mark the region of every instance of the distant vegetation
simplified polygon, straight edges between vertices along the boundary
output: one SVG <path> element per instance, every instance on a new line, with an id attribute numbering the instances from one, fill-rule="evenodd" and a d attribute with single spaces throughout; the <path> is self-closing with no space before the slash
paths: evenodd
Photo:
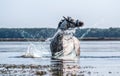
<path id="1" fill-rule="evenodd" d="M 0 28 L 0 38 L 33 38 L 34 39 L 35 38 L 46 39 L 53 36 L 56 31 L 56 29 L 52 28 Z M 113 28 L 103 29 L 95 28 L 91 28 L 91 31 L 86 34 L 84 38 L 89 38 L 90 37 L 95 38 L 93 37 L 100 38 L 104 38 L 108 37 L 109 38 L 114 38 L 112 37 L 117 38 L 118 37 L 119 39 L 120 35 L 120 28 Z M 84 29 L 77 29 L 76 34 L 75 32 L 75 37 L 76 35 L 79 39 L 89 28 L 86 28 Z"/>

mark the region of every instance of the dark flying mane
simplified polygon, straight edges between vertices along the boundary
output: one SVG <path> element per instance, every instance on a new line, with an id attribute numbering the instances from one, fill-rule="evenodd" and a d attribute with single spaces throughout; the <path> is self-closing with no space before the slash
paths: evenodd
<path id="1" fill-rule="evenodd" d="M 70 28 L 80 27 L 83 26 L 83 22 L 79 21 L 80 20 L 75 20 L 70 17 L 66 17 L 68 18 L 63 17 L 64 19 L 61 20 L 58 25 L 58 29 L 65 30 L 69 29 Z M 62 26 L 61 28 L 61 26 L 64 21 L 68 22 L 67 23 L 64 27 Z"/>

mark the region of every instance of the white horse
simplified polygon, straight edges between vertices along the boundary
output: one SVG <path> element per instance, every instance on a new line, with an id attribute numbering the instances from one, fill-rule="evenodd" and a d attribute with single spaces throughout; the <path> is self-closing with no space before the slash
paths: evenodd
<path id="1" fill-rule="evenodd" d="M 59 22 L 58 26 L 57 31 L 53 37 L 53 38 L 51 42 L 50 47 L 53 58 L 60 59 L 69 60 L 73 60 L 80 57 L 80 42 L 74 35 L 76 26 L 77 27 L 81 27 L 83 24 L 84 23 L 78 20 L 74 21 L 76 20 L 74 20 L 70 17 L 65 18 L 64 16 L 64 19 Z"/>

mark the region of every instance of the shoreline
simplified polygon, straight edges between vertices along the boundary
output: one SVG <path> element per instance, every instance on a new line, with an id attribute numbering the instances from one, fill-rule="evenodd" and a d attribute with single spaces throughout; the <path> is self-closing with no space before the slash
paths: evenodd
<path id="1" fill-rule="evenodd" d="M 43 42 L 47 39 L 36 38 L 0 38 L 0 42 L 3 41 L 41 41 Z M 120 40 L 119 36 L 118 38 L 107 38 L 109 37 L 103 38 L 91 37 L 88 37 L 84 38 L 80 39 L 82 38 L 78 38 L 79 40 L 84 41 L 112 41 L 110 40 L 115 41 L 120 41 Z"/>

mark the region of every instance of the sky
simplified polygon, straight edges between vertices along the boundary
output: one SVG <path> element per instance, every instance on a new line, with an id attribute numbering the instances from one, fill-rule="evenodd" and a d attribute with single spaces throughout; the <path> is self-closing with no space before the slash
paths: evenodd
<path id="1" fill-rule="evenodd" d="M 59 22 L 62 18 L 62 16 L 69 16 L 73 18 L 74 19 L 79 19 L 79 20 L 84 22 L 84 24 L 83 28 L 103 28 L 116 27 L 120 27 L 120 0 L 0 0 L 0 28 L 47 28 L 55 28 L 57 27 Z"/>

